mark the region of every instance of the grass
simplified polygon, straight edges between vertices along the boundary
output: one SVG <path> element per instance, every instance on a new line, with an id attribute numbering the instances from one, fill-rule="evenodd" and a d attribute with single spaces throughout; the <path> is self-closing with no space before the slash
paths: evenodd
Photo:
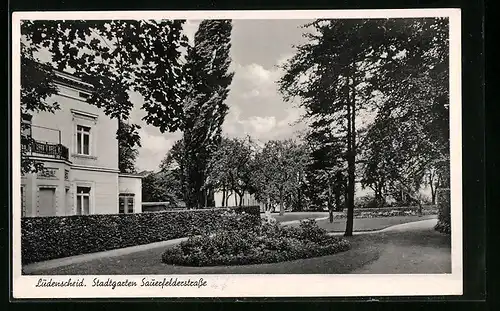
<path id="1" fill-rule="evenodd" d="M 421 216 L 399 216 L 389 217 L 367 218 L 355 218 L 353 226 L 355 231 L 374 231 L 384 229 L 391 226 L 406 223 L 417 221 L 437 218 L 437 215 L 425 215 Z M 333 223 L 330 223 L 328 219 L 327 219 L 317 221 L 319 227 L 326 229 L 329 232 L 344 232 L 346 225 L 346 219 L 334 219 Z M 290 224 L 293 226 L 297 226 L 299 224 Z"/>
<path id="2" fill-rule="evenodd" d="M 269 264 L 240 266 L 198 267 L 186 267 L 162 264 L 161 257 L 165 247 L 157 248 L 126 255 L 110 258 L 99 259 L 48 270 L 41 270 L 36 272 L 37 275 L 73 275 L 106 274 L 112 275 L 125 274 L 267 274 L 335 274 L 358 273 L 451 273 L 451 257 L 450 236 L 439 233 L 430 228 L 409 232 L 393 232 L 358 235 L 346 238 L 351 242 L 351 249 L 334 255 Z"/>
<path id="3" fill-rule="evenodd" d="M 283 222 L 296 220 L 300 220 L 312 218 L 315 219 L 315 218 L 328 217 L 328 212 L 288 212 L 283 215 L 279 215 L 279 213 L 271 213 L 271 216 L 277 220 L 279 222 Z M 265 217 L 265 214 L 261 214 L 261 217 Z"/>

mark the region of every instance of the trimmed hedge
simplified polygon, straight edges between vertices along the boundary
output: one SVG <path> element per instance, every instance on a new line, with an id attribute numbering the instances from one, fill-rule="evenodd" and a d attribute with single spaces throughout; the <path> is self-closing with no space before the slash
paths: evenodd
<path id="1" fill-rule="evenodd" d="M 304 220 L 299 227 L 288 227 L 277 224 L 263 224 L 250 230 L 222 230 L 209 234 L 192 237 L 176 246 L 167 248 L 162 255 L 162 263 L 187 266 L 207 266 L 240 265 L 271 263 L 330 255 L 350 249 L 350 243 L 345 239 L 328 235 L 326 231 L 318 226 L 314 220 Z"/>
<path id="2" fill-rule="evenodd" d="M 221 230 L 248 229 L 260 224 L 260 216 L 236 214 L 241 210 L 231 210 L 224 208 L 205 210 L 207 209 L 176 211 L 168 211 L 152 213 L 74 216 L 56 217 L 29 217 L 21 219 L 21 228 L 22 232 L 21 243 L 23 264 L 83 254 L 151 243 Z"/>

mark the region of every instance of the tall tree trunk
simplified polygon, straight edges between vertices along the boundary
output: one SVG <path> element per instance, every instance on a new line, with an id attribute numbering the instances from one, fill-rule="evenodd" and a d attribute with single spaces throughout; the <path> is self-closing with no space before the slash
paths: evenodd
<path id="1" fill-rule="evenodd" d="M 340 202 L 341 198 L 341 194 L 339 190 L 336 190 L 335 193 L 335 203 L 336 211 L 338 212 L 342 211 L 341 200 Z"/>
<path id="2" fill-rule="evenodd" d="M 232 194 L 232 190 L 230 193 L 228 189 L 228 194 L 227 194 L 225 203 L 225 207 L 228 207 L 229 198 Z"/>
<path id="3" fill-rule="evenodd" d="M 434 206 L 435 203 L 436 191 L 434 184 L 434 181 L 432 175 L 429 175 L 429 184 L 431 192 L 431 202 Z"/>
<path id="4" fill-rule="evenodd" d="M 236 191 L 235 194 L 234 198 L 235 206 L 238 206 L 238 201 L 237 203 L 238 196 Z"/>
<path id="5" fill-rule="evenodd" d="M 280 189 L 279 193 L 280 203 L 280 210 L 279 215 L 284 215 L 285 213 L 285 211 L 283 201 L 283 193 L 281 192 L 284 192 Z"/>
<path id="6" fill-rule="evenodd" d="M 222 196 L 222 204 L 221 204 L 223 208 L 225 206 L 226 190 L 225 184 L 223 187 Z"/>
<path id="7" fill-rule="evenodd" d="M 239 194 L 239 201 L 238 206 L 240 206 L 241 208 L 243 200 L 244 192 L 241 194 Z"/>
<path id="8" fill-rule="evenodd" d="M 299 172 L 299 183 L 297 197 L 297 211 L 302 211 L 302 188 L 301 190 L 302 184 L 302 174 L 303 173 Z"/>
<path id="9" fill-rule="evenodd" d="M 329 220 L 331 224 L 333 221 L 333 214 L 332 197 L 332 187 L 330 177 L 328 180 L 328 202 L 327 202 L 329 214 Z"/>
<path id="10" fill-rule="evenodd" d="M 355 117 L 356 113 L 355 108 L 355 83 L 353 80 L 353 90 L 352 99 L 350 95 L 349 82 L 350 75 L 348 75 L 347 80 L 347 92 L 348 114 L 349 119 L 348 126 L 348 160 L 347 158 L 348 166 L 348 193 L 347 216 L 345 236 L 352 236 L 353 234 L 354 201 L 355 187 L 355 170 L 356 148 Z"/>

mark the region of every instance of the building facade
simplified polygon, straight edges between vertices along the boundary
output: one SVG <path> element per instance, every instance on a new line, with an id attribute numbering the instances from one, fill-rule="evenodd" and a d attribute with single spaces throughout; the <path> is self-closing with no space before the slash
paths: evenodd
<path id="1" fill-rule="evenodd" d="M 36 173 L 21 175 L 21 191 L 22 215 L 26 217 L 43 216 L 60 216 L 102 214 L 135 213 L 141 212 L 141 176 L 120 173 L 118 167 L 118 142 L 116 136 L 118 121 L 105 115 L 101 109 L 86 102 L 92 91 L 92 86 L 67 73 L 56 72 L 58 92 L 48 100 L 59 103 L 60 109 L 54 113 L 40 112 L 29 118 L 24 118 L 23 122 L 29 125 L 28 133 L 33 139 L 32 143 L 22 146 L 31 159 L 43 162 L 44 170 Z"/>
<path id="2" fill-rule="evenodd" d="M 237 194 L 231 193 L 226 199 L 222 191 L 216 191 L 214 194 L 215 207 L 224 207 L 225 205 L 223 203 L 224 197 L 227 201 L 227 206 L 239 206 L 239 202 L 240 198 Z M 262 212 L 264 212 L 265 204 L 258 201 L 253 194 L 251 194 L 245 191 L 241 200 L 241 206 L 260 206 Z"/>

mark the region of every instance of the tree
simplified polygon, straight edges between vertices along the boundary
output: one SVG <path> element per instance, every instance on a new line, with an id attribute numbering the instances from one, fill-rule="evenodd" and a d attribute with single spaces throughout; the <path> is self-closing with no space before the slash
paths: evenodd
<path id="1" fill-rule="evenodd" d="M 119 162 L 119 169 L 121 173 L 137 173 L 136 169 L 135 164 L 136 159 L 139 153 L 135 145 L 141 146 L 140 141 L 140 137 L 136 130 L 139 126 L 132 124 L 125 123 L 119 120 L 119 127 L 117 135 L 117 138 L 119 145 L 118 149 L 119 153 L 118 164 Z"/>
<path id="2" fill-rule="evenodd" d="M 159 172 L 153 172 L 145 176 L 142 181 L 142 200 L 145 202 L 168 202 L 174 206 L 179 204 L 182 199 L 182 190 L 180 192 L 179 181 L 173 172 L 169 171 L 161 171 Z"/>
<path id="3" fill-rule="evenodd" d="M 307 166 L 305 174 L 307 185 L 307 194 L 313 204 L 318 207 L 322 207 L 326 201 L 328 209 L 333 218 L 333 200 L 335 197 L 335 206 L 337 210 L 341 208 L 339 197 L 342 190 L 345 190 L 342 183 L 336 180 L 343 168 L 343 160 L 344 152 L 342 144 L 338 137 L 334 137 L 330 124 L 320 121 L 311 121 L 309 134 L 305 136 L 310 152 L 310 161 Z"/>
<path id="4" fill-rule="evenodd" d="M 241 206 L 244 194 L 253 192 L 252 175 L 255 168 L 254 161 L 254 147 L 250 137 L 245 139 L 231 138 L 223 138 L 219 147 L 212 155 L 209 167 L 208 181 L 214 189 L 222 190 L 223 194 L 223 206 L 227 206 L 227 193 L 231 192 L 239 196 L 238 206 Z"/>
<path id="5" fill-rule="evenodd" d="M 347 213 L 346 236 L 352 235 L 353 227 L 354 196 L 355 186 L 355 172 L 357 149 L 357 135 L 356 116 L 367 100 L 369 85 L 368 79 L 377 69 L 379 60 L 393 54 L 389 47 L 390 43 L 386 34 L 387 30 L 391 23 L 389 20 L 347 20 L 318 20 L 305 26 L 314 28 L 316 33 L 304 34 L 310 42 L 297 48 L 297 52 L 284 66 L 285 74 L 279 82 L 281 91 L 287 101 L 299 96 L 301 104 L 306 110 L 306 116 L 321 125 L 316 130 L 332 129 L 333 137 L 344 136 L 343 148 L 344 152 L 343 156 L 347 164 Z"/>
<path id="6" fill-rule="evenodd" d="M 43 168 L 43 164 L 39 162 L 30 159 L 27 155 L 28 149 L 31 145 L 33 140 L 29 133 L 29 123 L 23 121 L 30 120 L 33 113 L 37 113 L 43 111 L 53 112 L 60 108 L 58 102 L 48 102 L 47 99 L 57 93 L 57 89 L 53 82 L 55 78 L 54 72 L 47 66 L 37 62 L 33 55 L 35 48 L 21 43 L 21 101 L 20 105 L 21 115 L 21 170 L 22 174 L 37 172 Z"/>
<path id="7" fill-rule="evenodd" d="M 385 183 L 390 183 L 394 191 L 400 191 L 412 201 L 421 206 L 419 191 L 423 183 L 429 183 L 424 180 L 425 175 L 429 176 L 433 201 L 438 176 L 447 176 L 449 164 L 449 128 L 448 69 L 448 20 L 443 18 L 419 20 L 413 23 L 414 35 L 409 38 L 409 43 L 405 49 L 405 55 L 381 67 L 381 74 L 374 84 L 383 96 L 376 120 L 368 134 L 368 140 L 372 142 L 367 147 L 369 165 L 365 171 L 366 180 L 372 182 L 383 176 Z M 376 165 L 385 167 L 373 169 Z"/>
<path id="8" fill-rule="evenodd" d="M 435 205 L 436 203 L 436 192 L 441 183 L 440 169 L 436 166 L 431 166 L 433 167 L 429 167 L 426 174 L 426 178 L 425 183 L 430 186 L 431 194 L 431 204 Z"/>
<path id="9" fill-rule="evenodd" d="M 296 194 L 300 187 L 300 183 L 297 177 L 304 172 L 306 164 L 308 160 L 305 146 L 296 144 L 294 141 L 290 140 L 276 141 L 272 140 L 267 142 L 261 151 L 256 155 L 255 168 L 253 176 L 253 182 L 256 188 L 256 195 L 261 202 L 269 201 L 278 203 L 280 207 L 280 215 L 283 215 L 285 211 L 284 203 L 287 196 L 291 196 Z"/>
<path id="10" fill-rule="evenodd" d="M 205 20 L 200 23 L 194 39 L 194 46 L 189 48 L 186 65 L 184 71 L 188 81 L 188 93 L 185 99 L 184 110 L 184 134 L 183 138 L 186 163 L 185 175 L 186 187 L 186 202 L 189 207 L 199 208 L 206 205 L 208 191 L 205 189 L 207 173 L 207 166 L 212 153 L 220 142 L 221 136 L 221 127 L 229 108 L 224 102 L 228 94 L 233 75 L 229 70 L 231 60 L 229 54 L 231 45 L 230 40 L 232 25 L 231 20 Z"/>
<path id="11" fill-rule="evenodd" d="M 364 139 L 360 139 L 359 114 L 363 109 L 376 110 L 382 92 L 384 103 L 391 103 L 396 107 L 402 103 L 394 93 L 407 93 L 404 74 L 394 74 L 405 67 L 399 64 L 411 64 L 432 47 L 432 39 L 436 32 L 432 25 L 439 23 L 437 19 L 376 19 L 364 20 L 346 19 L 344 20 L 319 20 L 307 25 L 315 29 L 314 33 L 305 34 L 309 42 L 297 48 L 297 53 L 284 65 L 285 73 L 279 83 L 281 91 L 288 102 L 297 97 L 301 99 L 301 106 L 306 109 L 306 117 L 316 122 L 321 122 L 333 129 L 334 137 L 343 136 L 344 158 L 347 163 L 347 219 L 345 235 L 352 236 L 356 169 L 357 159 L 363 147 Z"/>
<path id="12" fill-rule="evenodd" d="M 187 45 L 187 38 L 181 34 L 183 20 L 104 20 L 94 21 L 72 20 L 36 20 L 22 22 L 21 28 L 22 40 L 22 65 L 22 106 L 26 115 L 42 111 L 54 111 L 59 107 L 55 105 L 49 106 L 44 100 L 56 91 L 53 74 L 51 67 L 61 70 L 67 70 L 93 86 L 94 91 L 87 102 L 103 109 L 107 115 L 122 122 L 128 121 L 133 104 L 129 96 L 129 92 L 138 92 L 144 99 L 143 109 L 146 113 L 144 120 L 149 124 L 156 126 L 163 132 L 176 130 L 182 127 L 182 100 L 184 91 L 180 60 L 180 48 Z M 48 67 L 38 63 L 32 54 L 45 49 L 50 54 L 51 62 Z M 133 137 L 137 138 L 136 131 L 139 127 L 131 125 Z M 139 145 L 139 141 L 135 140 L 133 145 Z M 119 132 L 117 137 L 124 137 Z"/>
<path id="13" fill-rule="evenodd" d="M 178 196 L 179 200 L 186 202 L 186 192 L 185 171 L 186 163 L 183 140 L 179 138 L 174 144 L 160 164 L 160 172 L 170 172 L 170 176 L 178 182 L 177 188 Z"/>

